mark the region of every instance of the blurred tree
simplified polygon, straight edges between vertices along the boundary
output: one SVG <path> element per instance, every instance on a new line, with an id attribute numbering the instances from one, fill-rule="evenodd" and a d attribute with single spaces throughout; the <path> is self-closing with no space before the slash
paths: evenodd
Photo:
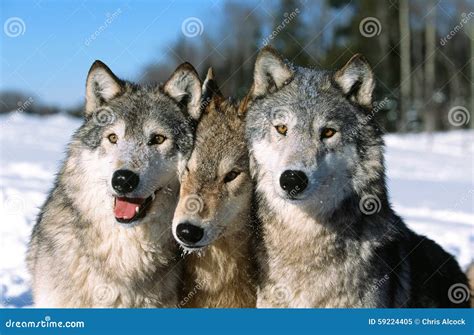
<path id="1" fill-rule="evenodd" d="M 295 0 L 281 0 L 273 2 L 240 1 L 225 1 L 217 13 L 210 13 L 201 35 L 188 37 L 181 33 L 172 44 L 159 52 L 160 58 L 143 68 L 137 80 L 141 82 L 164 82 L 179 64 L 185 61 L 192 63 L 203 78 L 209 66 L 213 66 L 223 94 L 240 98 L 246 94 L 251 85 L 254 62 L 258 50 L 266 43 L 273 45 L 289 60 L 301 66 L 334 69 L 341 67 L 354 53 L 362 53 L 367 57 L 374 71 L 376 82 L 375 100 L 384 103 L 377 108 L 377 119 L 387 131 L 425 130 L 435 131 L 454 127 L 448 122 L 448 111 L 455 106 L 464 106 L 474 113 L 474 45 L 473 38 L 474 24 L 472 0 L 392 0 L 388 2 L 369 0 L 325 0 L 317 1 Z M 0 113 L 16 110 L 20 106 L 27 113 L 47 114 L 56 113 L 59 109 L 32 102 L 22 105 L 29 95 L 18 92 L 5 92 L 0 95 Z M 82 116 L 82 106 L 75 106 L 65 111 L 73 115 Z M 370 22 L 373 30 L 363 31 L 363 22 Z"/>
<path id="2" fill-rule="evenodd" d="M 379 106 L 376 116 L 382 126 L 389 131 L 395 131 L 397 127 L 395 110 L 399 99 L 400 70 L 396 65 L 400 63 L 399 52 L 400 33 L 398 27 L 398 3 L 390 4 L 380 1 L 363 0 L 355 2 L 347 0 L 328 0 L 329 5 L 336 11 L 334 15 L 342 15 L 339 11 L 345 10 L 347 12 L 348 5 L 351 11 L 349 18 L 338 25 L 335 24 L 334 42 L 323 61 L 324 66 L 329 68 L 340 67 L 355 53 L 362 53 L 369 61 L 374 71 L 377 83 L 375 93 L 375 99 L 380 101 L 385 99 L 391 103 L 385 103 Z"/>
<path id="3" fill-rule="evenodd" d="M 273 28 L 272 32 L 276 33 L 276 37 L 272 43 L 286 58 L 299 65 L 304 66 L 309 66 L 314 65 L 315 61 L 311 59 L 313 55 L 309 55 L 306 49 L 307 43 L 311 41 L 313 34 L 318 31 L 312 27 L 308 27 L 303 18 L 302 11 L 301 1 L 297 0 L 281 0 L 279 4 L 276 8 L 275 14 L 273 18 Z M 315 25 L 313 20 L 312 25 Z"/>
<path id="4" fill-rule="evenodd" d="M 141 82 L 163 82 L 181 62 L 187 61 L 194 65 L 203 80 L 209 66 L 213 66 L 221 89 L 225 95 L 242 98 L 251 86 L 253 66 L 259 46 L 258 44 L 261 38 L 261 19 L 253 7 L 235 2 L 227 2 L 224 6 L 222 20 L 217 22 L 220 27 L 216 34 L 212 36 L 205 33 L 199 37 L 191 38 L 181 35 L 174 44 L 164 51 L 166 55 L 163 61 L 147 66 L 141 77 Z"/>
<path id="5" fill-rule="evenodd" d="M 16 110 L 19 108 L 32 98 L 31 97 L 23 93 L 15 91 L 6 91 L 0 93 L 0 114 L 11 112 Z M 31 111 L 33 107 L 33 103 L 26 105 L 23 109 Z"/>
<path id="6" fill-rule="evenodd" d="M 424 76 L 424 99 L 425 101 L 423 114 L 424 130 L 430 132 L 435 131 L 437 119 L 436 107 L 433 100 L 435 80 L 436 49 L 436 10 L 437 8 L 435 0 L 429 0 L 429 6 L 430 10 L 427 17 L 425 27 L 425 41 L 426 49 L 425 53 Z"/>
<path id="7" fill-rule="evenodd" d="M 16 91 L 4 91 L 0 93 L 0 114 L 11 112 L 17 112 L 30 114 L 43 115 L 41 116 L 55 114 L 60 112 L 60 109 L 58 107 L 54 106 L 39 104 L 36 98 L 31 95 L 24 93 Z"/>
<path id="8" fill-rule="evenodd" d="M 407 117 L 408 111 L 411 105 L 411 60 L 410 41 L 411 43 L 410 34 L 410 26 L 409 7 L 408 0 L 400 0 L 399 15 L 400 39 L 400 100 L 400 104 L 398 123 L 398 130 L 405 130 L 408 121 Z"/>

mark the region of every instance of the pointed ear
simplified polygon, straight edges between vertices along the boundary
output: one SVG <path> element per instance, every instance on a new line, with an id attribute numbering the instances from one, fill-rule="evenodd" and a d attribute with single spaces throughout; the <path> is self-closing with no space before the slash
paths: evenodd
<path id="1" fill-rule="evenodd" d="M 123 92 L 123 83 L 103 62 L 96 60 L 91 67 L 88 74 L 86 84 L 86 104 L 85 111 L 87 115 L 94 111 L 104 103 L 119 95 Z"/>
<path id="2" fill-rule="evenodd" d="M 252 99 L 276 91 L 288 83 L 293 77 L 293 73 L 276 50 L 269 46 L 265 46 L 259 53 L 256 60 L 254 72 L 254 80 L 251 92 Z"/>
<path id="3" fill-rule="evenodd" d="M 342 90 L 345 95 L 350 99 L 363 106 L 370 107 L 372 102 L 372 96 L 375 85 L 373 72 L 366 58 L 360 54 L 356 54 L 348 61 L 344 67 L 336 72 L 334 76 L 334 80 Z"/>
<path id="4" fill-rule="evenodd" d="M 204 102 L 206 97 L 213 98 L 211 97 L 216 96 L 223 97 L 223 96 L 215 80 L 213 69 L 211 66 L 208 70 L 205 80 L 202 86 L 202 95 L 203 99 L 202 99 Z"/>
<path id="5" fill-rule="evenodd" d="M 177 102 L 185 104 L 189 115 L 196 120 L 198 120 L 200 116 L 200 102 L 202 90 L 201 87 L 201 82 L 197 73 L 193 66 L 186 62 L 178 67 L 165 84 L 163 88 L 164 92 Z"/>
<path id="6" fill-rule="evenodd" d="M 206 77 L 202 86 L 202 90 L 201 105 L 202 111 L 200 112 L 204 112 L 209 109 L 207 107 L 213 102 L 214 98 L 224 98 L 214 78 L 214 72 L 211 66 L 208 70 Z"/>

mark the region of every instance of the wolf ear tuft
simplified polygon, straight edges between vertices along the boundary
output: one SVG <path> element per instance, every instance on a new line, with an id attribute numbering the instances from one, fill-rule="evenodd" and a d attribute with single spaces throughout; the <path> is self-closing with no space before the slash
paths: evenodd
<path id="1" fill-rule="evenodd" d="M 86 82 L 86 105 L 85 109 L 86 115 L 91 113 L 104 103 L 119 95 L 123 92 L 123 83 L 103 62 L 96 60 L 91 67 L 88 74 Z"/>
<path id="2" fill-rule="evenodd" d="M 293 77 L 293 73 L 274 48 L 266 45 L 259 53 L 256 60 L 254 71 L 254 80 L 251 92 L 252 99 L 276 91 L 288 83 Z"/>
<path id="3" fill-rule="evenodd" d="M 212 68 L 211 66 L 208 70 L 206 77 L 202 86 L 202 98 L 201 98 L 203 113 L 206 109 L 213 97 L 218 97 L 222 98 L 223 96 L 215 80 L 214 73 Z"/>
<path id="4" fill-rule="evenodd" d="M 368 62 L 364 56 L 360 54 L 356 54 L 347 62 L 345 66 L 336 72 L 334 76 L 334 80 L 342 90 L 345 95 L 359 104 L 368 107 L 372 104 L 372 96 L 375 85 L 373 72 Z"/>
<path id="5" fill-rule="evenodd" d="M 186 62 L 179 66 L 164 85 L 163 90 L 167 94 L 174 100 L 177 102 L 186 104 L 187 110 L 189 114 L 193 119 L 198 120 L 201 112 L 200 103 L 201 95 L 202 91 L 201 86 L 201 82 L 197 73 L 193 66 L 190 63 Z"/>

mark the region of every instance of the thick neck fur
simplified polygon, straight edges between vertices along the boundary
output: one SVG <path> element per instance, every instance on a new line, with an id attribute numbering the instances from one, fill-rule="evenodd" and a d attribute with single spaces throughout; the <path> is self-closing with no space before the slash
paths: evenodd
<path id="1" fill-rule="evenodd" d="M 258 298 L 257 307 L 344 307 L 369 306 L 376 303 L 371 297 L 361 298 L 354 292 L 366 285 L 368 280 L 367 273 L 376 248 L 406 230 L 404 224 L 395 217 L 383 192 L 379 196 L 381 203 L 380 211 L 372 215 L 363 215 L 359 208 L 360 197 L 354 194 L 350 195 L 338 205 L 336 209 L 327 215 L 318 217 L 310 210 L 277 198 L 259 181 L 263 175 L 259 175 L 257 185 L 258 212 L 261 225 L 263 242 L 259 247 L 260 282 L 262 286 Z M 346 273 L 351 273 L 350 279 Z M 347 294 L 352 290 L 352 294 Z"/>
<path id="2" fill-rule="evenodd" d="M 251 250 L 250 202 L 242 211 L 236 220 L 229 225 L 235 228 L 227 232 L 199 253 L 194 252 L 186 256 L 185 271 L 186 282 L 181 303 L 184 307 L 194 308 L 198 307 L 235 308 L 251 308 L 256 306 L 256 291 L 253 275 L 254 271 Z"/>
<path id="3" fill-rule="evenodd" d="M 107 198 L 105 187 L 92 180 L 87 172 L 79 174 L 72 169 L 78 160 L 70 158 L 62 169 L 54 189 L 41 213 L 39 223 L 34 230 L 27 259 L 29 268 L 32 273 L 32 283 L 35 305 L 43 307 L 169 307 L 176 305 L 178 287 L 176 282 L 181 270 L 176 261 L 177 247 L 171 235 L 170 225 L 177 199 L 178 183 L 170 184 L 170 192 L 158 193 L 147 215 L 139 225 L 129 228 L 118 225 L 115 221 L 112 209 L 112 200 Z"/>

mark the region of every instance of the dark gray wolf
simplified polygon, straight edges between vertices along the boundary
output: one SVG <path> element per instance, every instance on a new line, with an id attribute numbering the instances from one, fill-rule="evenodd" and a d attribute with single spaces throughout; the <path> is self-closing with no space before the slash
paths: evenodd
<path id="1" fill-rule="evenodd" d="M 255 265 L 251 247 L 252 237 L 252 225 L 251 206 L 253 190 L 253 184 L 250 176 L 248 154 L 245 138 L 245 111 L 240 109 L 238 105 L 222 96 L 210 68 L 203 86 L 202 102 L 203 112 L 197 127 L 194 149 L 181 177 L 180 199 L 173 220 L 173 235 L 185 250 L 190 252 L 185 256 L 184 275 L 184 288 L 180 304 L 184 307 L 256 307 Z"/>
<path id="2" fill-rule="evenodd" d="M 254 82 L 249 94 L 246 129 L 250 153 L 252 175 L 255 179 L 262 241 L 258 255 L 261 274 L 257 306 L 262 307 L 469 307 L 468 301 L 458 301 L 452 296 L 457 284 L 467 286 L 467 280 L 454 258 L 434 242 L 411 231 L 390 207 L 385 181 L 382 132 L 372 116 L 372 94 L 374 87 L 374 76 L 370 67 L 362 55 L 356 55 L 342 68 L 335 72 L 320 71 L 294 66 L 285 62 L 272 48 L 264 48 L 257 57 L 254 74 Z"/>
<path id="3" fill-rule="evenodd" d="M 105 64 L 97 60 L 89 71 L 86 86 L 85 122 L 75 133 L 69 146 L 66 159 L 57 176 L 55 185 L 42 209 L 32 235 L 26 262 L 32 277 L 33 296 L 36 305 L 43 307 L 158 307 L 175 306 L 178 300 L 178 288 L 180 268 L 176 263 L 177 246 L 171 234 L 171 223 L 179 192 L 178 170 L 192 150 L 194 126 L 192 121 L 198 119 L 201 83 L 193 66 L 183 63 L 163 86 L 140 86 L 118 79 Z"/>

